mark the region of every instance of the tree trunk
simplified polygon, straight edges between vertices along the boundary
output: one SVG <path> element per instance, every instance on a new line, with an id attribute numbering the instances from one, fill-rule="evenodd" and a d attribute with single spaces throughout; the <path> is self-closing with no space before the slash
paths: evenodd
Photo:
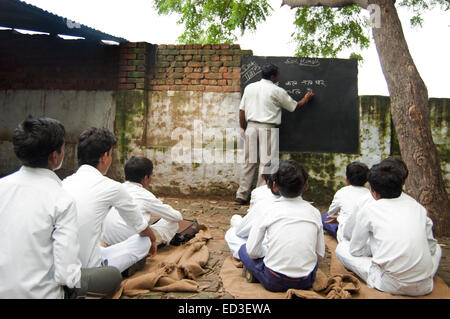
<path id="1" fill-rule="evenodd" d="M 428 213 L 434 224 L 434 234 L 438 236 L 450 236 L 450 205 L 441 170 L 440 162 L 437 151 L 432 139 L 430 120 L 430 113 L 427 89 L 416 68 L 409 51 L 393 0 L 370 0 L 368 4 L 375 4 L 381 7 L 381 13 L 380 28 L 372 27 L 373 35 L 384 75 L 388 85 L 391 102 L 391 112 L 402 156 L 409 170 L 409 176 L 406 182 L 406 192 L 416 199 L 427 209 Z"/>

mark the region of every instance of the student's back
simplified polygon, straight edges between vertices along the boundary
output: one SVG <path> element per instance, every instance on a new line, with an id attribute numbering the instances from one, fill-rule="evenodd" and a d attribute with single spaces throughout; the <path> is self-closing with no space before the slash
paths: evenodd
<path id="1" fill-rule="evenodd" d="M 267 250 L 264 260 L 267 267 L 275 271 L 283 274 L 287 276 L 296 278 L 306 276 L 313 270 L 317 263 L 318 257 L 323 247 L 323 231 L 320 212 L 309 203 L 304 200 L 300 197 L 290 198 L 281 197 L 273 201 L 273 203 L 266 208 L 269 212 L 261 223 L 260 228 L 266 228 Z"/>
<path id="2" fill-rule="evenodd" d="M 55 223 L 65 223 L 64 227 L 70 228 L 76 239 L 76 211 L 74 201 L 61 187 L 59 177 L 48 169 L 38 168 L 22 167 L 19 171 L 0 180 L 0 232 L 2 236 L 0 243 L 0 298 L 62 298 L 63 292 L 61 284 L 67 284 L 63 282 L 58 283 L 55 279 L 61 280 L 61 271 L 68 274 L 71 270 L 58 269 L 54 269 L 52 237 L 59 236 L 59 232 L 53 234 Z M 81 268 L 78 259 L 78 241 L 67 243 L 65 253 L 73 263 L 74 270 Z M 71 267 L 67 263 L 64 267 Z M 72 277 L 79 281 L 79 271 L 78 278 Z M 17 200 L 11 200 L 12 196 Z M 70 286 L 74 286 L 75 282 Z"/>
<path id="3" fill-rule="evenodd" d="M 427 216 L 426 209 L 411 197 L 403 193 L 401 196 L 391 199 L 379 199 L 368 204 L 360 213 L 357 224 L 370 230 L 372 235 L 369 238 L 370 247 L 373 256 L 372 260 L 390 275 L 403 282 L 415 282 L 429 277 L 433 271 L 433 265 L 430 252 L 430 244 L 436 244 L 427 242 L 430 234 L 427 234 L 427 229 L 431 229 L 431 221 Z M 351 243 L 350 250 L 353 254 L 355 245 L 359 242 L 361 237 L 355 237 L 363 230 L 361 229 L 354 233 Z"/>

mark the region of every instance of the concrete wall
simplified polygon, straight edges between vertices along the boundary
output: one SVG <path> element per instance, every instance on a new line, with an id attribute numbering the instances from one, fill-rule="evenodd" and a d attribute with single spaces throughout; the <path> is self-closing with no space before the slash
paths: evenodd
<path id="1" fill-rule="evenodd" d="M 147 156 L 153 161 L 155 166 L 152 187 L 155 192 L 160 194 L 233 197 L 239 182 L 240 164 L 225 162 L 206 163 L 197 157 L 194 149 L 191 155 L 191 163 L 180 163 L 173 161 L 173 151 L 181 139 L 177 136 L 172 136 L 172 132 L 177 128 L 184 128 L 194 138 L 195 130 L 194 123 L 200 123 L 204 132 L 207 128 L 217 128 L 225 138 L 227 128 L 236 128 L 238 107 L 240 99 L 240 93 L 219 93 L 188 91 L 157 91 L 149 93 L 147 103 L 147 119 L 143 118 L 141 113 L 136 113 L 131 121 L 133 132 L 140 131 L 141 135 L 137 134 L 130 138 L 132 147 L 127 149 L 127 158 L 133 155 Z M 311 177 L 309 191 L 304 197 L 318 203 L 329 203 L 335 191 L 345 184 L 345 166 L 352 161 L 360 161 L 366 163 L 369 167 L 390 155 L 400 155 L 393 144 L 393 132 L 391 121 L 389 97 L 379 96 L 363 96 L 359 98 L 360 120 L 360 154 L 303 153 L 281 153 L 281 159 L 295 159 L 307 166 Z M 434 139 L 440 153 L 443 172 L 448 185 L 449 181 L 448 134 L 448 99 L 432 99 L 430 103 L 432 111 L 432 122 Z M 211 147 L 211 140 L 203 140 L 200 148 Z M 240 152 L 235 144 L 235 154 Z M 191 139 L 191 147 L 195 146 Z M 142 134 L 146 130 L 144 139 Z"/>
<path id="2" fill-rule="evenodd" d="M 12 144 L 12 134 L 17 125 L 24 120 L 26 116 L 31 115 L 35 117 L 45 116 L 57 119 L 64 124 L 66 131 L 65 161 L 58 175 L 65 176 L 73 172 L 77 168 L 76 151 L 76 145 L 79 134 L 86 128 L 92 126 L 105 127 L 113 131 L 116 114 L 116 105 L 113 91 L 85 91 L 63 90 L 0 90 L 0 177 L 16 170 L 21 165 L 14 155 Z"/>

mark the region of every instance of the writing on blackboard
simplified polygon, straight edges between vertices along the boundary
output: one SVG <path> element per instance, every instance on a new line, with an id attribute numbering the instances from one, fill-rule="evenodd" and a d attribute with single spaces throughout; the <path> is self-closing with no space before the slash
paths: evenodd
<path id="1" fill-rule="evenodd" d="M 300 83 L 300 85 L 308 86 L 312 86 L 313 85 L 326 87 L 326 85 L 325 80 L 321 80 L 321 79 L 319 80 L 302 80 Z M 285 84 L 286 87 L 299 85 L 298 84 L 298 83 L 299 82 L 290 80 L 291 81 L 286 81 Z"/>
<path id="2" fill-rule="evenodd" d="M 316 58 L 296 58 L 298 59 L 292 58 L 288 58 L 283 62 L 286 64 L 295 64 L 300 66 L 304 66 L 315 67 L 320 66 L 320 61 Z"/>
<path id="3" fill-rule="evenodd" d="M 241 69 L 242 78 L 244 82 L 244 84 L 248 82 L 253 78 L 260 73 L 261 73 L 261 67 L 258 65 L 253 61 L 251 61 L 251 62 L 247 64 L 242 66 Z"/>
<path id="4" fill-rule="evenodd" d="M 291 90 L 286 90 L 286 92 L 292 94 L 299 95 L 301 94 L 301 90 L 299 89 L 289 89 Z"/>

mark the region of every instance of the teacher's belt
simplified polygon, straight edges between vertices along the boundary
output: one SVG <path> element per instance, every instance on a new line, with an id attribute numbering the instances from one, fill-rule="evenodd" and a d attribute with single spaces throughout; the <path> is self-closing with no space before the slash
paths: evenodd
<path id="1" fill-rule="evenodd" d="M 271 123 L 257 122 L 259 121 L 248 120 L 247 122 L 251 123 L 262 124 L 268 125 L 272 125 L 276 128 L 279 128 L 280 126 L 280 124 Z"/>

